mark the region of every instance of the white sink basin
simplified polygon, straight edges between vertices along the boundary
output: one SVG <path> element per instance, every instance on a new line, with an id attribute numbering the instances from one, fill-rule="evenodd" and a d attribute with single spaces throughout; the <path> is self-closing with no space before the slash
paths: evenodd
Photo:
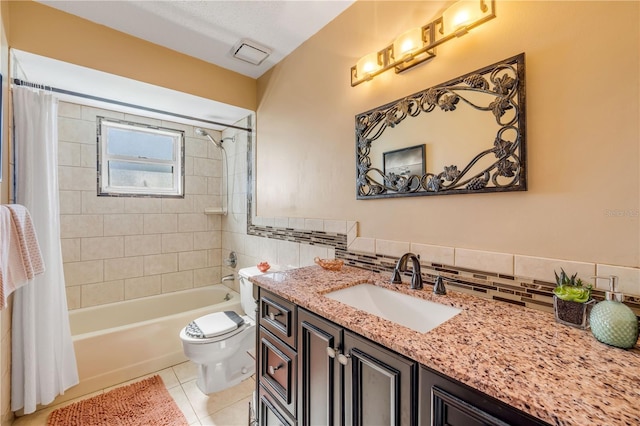
<path id="1" fill-rule="evenodd" d="M 325 294 L 329 298 L 412 329 L 419 332 L 424 333 L 429 331 L 458 314 L 461 310 L 453 307 L 429 301 L 370 284 L 360 284 L 355 286 L 342 289 Z"/>

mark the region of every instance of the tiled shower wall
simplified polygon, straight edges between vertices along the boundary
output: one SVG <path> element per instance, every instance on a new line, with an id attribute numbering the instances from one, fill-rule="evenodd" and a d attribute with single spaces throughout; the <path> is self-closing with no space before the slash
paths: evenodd
<path id="1" fill-rule="evenodd" d="M 221 236 L 221 215 L 205 214 L 205 208 L 222 207 L 222 153 L 206 139 L 194 134 L 195 127 L 70 103 L 59 102 L 58 141 L 61 237 L 68 305 L 72 309 L 110 303 L 192 288 L 220 282 Z M 98 197 L 96 189 L 97 171 L 96 115 L 176 129 L 185 130 L 185 195 L 183 199 L 129 197 Z M 209 132 L 217 138 L 220 132 Z"/>

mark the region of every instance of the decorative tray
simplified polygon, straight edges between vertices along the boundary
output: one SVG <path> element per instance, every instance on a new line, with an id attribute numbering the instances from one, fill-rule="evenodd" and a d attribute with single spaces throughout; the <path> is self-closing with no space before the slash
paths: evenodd
<path id="1" fill-rule="evenodd" d="M 339 259 L 321 259 L 317 256 L 314 260 L 315 263 L 323 268 L 327 270 L 338 271 L 343 267 L 344 261 Z"/>

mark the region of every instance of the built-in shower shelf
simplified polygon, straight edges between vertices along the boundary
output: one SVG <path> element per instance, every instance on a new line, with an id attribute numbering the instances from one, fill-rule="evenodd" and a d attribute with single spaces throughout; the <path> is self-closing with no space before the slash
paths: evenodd
<path id="1" fill-rule="evenodd" d="M 205 214 L 213 215 L 218 214 L 225 214 L 225 212 L 223 208 L 215 207 L 211 207 L 213 208 L 205 208 L 204 211 Z"/>

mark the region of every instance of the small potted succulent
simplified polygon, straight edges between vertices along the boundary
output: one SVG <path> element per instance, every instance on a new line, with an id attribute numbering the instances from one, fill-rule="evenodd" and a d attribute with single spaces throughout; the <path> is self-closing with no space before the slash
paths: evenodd
<path id="1" fill-rule="evenodd" d="M 590 297 L 592 288 L 591 284 L 585 285 L 581 279 L 577 278 L 577 273 L 570 276 L 562 269 L 559 275 L 554 271 L 557 286 L 553 289 L 554 297 L 554 311 L 556 321 L 562 324 L 578 328 L 585 329 L 589 328 L 589 321 L 590 311 L 596 301 Z"/>

